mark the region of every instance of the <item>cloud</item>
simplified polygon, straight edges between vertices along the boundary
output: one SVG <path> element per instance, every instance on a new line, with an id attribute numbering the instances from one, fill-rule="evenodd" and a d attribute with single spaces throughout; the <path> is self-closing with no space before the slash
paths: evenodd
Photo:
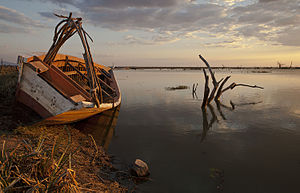
<path id="1" fill-rule="evenodd" d="M 40 16 L 50 19 L 53 19 L 58 18 L 51 12 L 38 12 Z M 54 13 L 56 13 L 55 11 Z"/>
<path id="2" fill-rule="evenodd" d="M 29 29 L 32 29 L 34 27 L 39 27 L 37 28 L 44 27 L 45 27 L 45 25 L 28 17 L 22 13 L 19 12 L 13 9 L 8 8 L 3 6 L 0 6 L 0 33 L 31 33 L 32 30 Z"/>
<path id="3" fill-rule="evenodd" d="M 71 12 L 64 10 L 66 9 L 61 10 L 63 9 L 56 9 L 51 12 L 38 12 L 39 15 L 43 17 L 51 20 L 55 19 L 56 21 L 58 18 L 58 17 L 54 15 L 54 13 L 60 15 L 69 16 L 69 13 Z M 72 17 L 83 17 L 83 14 L 81 12 L 73 11 L 72 12 Z"/>
<path id="4" fill-rule="evenodd" d="M 220 0 L 200 1 L 182 0 L 100 0 L 49 0 L 53 3 L 60 5 L 62 4 L 72 6 L 82 14 L 82 17 L 86 18 L 88 22 L 96 26 L 113 30 L 123 31 L 128 30 L 139 30 L 153 33 L 148 37 L 141 37 L 129 36 L 130 38 L 123 38 L 126 42 L 145 45 L 159 43 L 176 41 L 183 38 L 195 38 L 192 36 L 188 36 L 188 34 L 204 33 L 214 37 L 223 36 L 224 40 L 221 45 L 232 39 L 238 40 L 240 38 L 255 38 L 259 41 L 264 41 L 272 45 L 277 44 L 292 46 L 300 46 L 299 41 L 291 41 L 292 37 L 299 31 L 298 26 L 300 26 L 300 4 L 299 0 Z M 41 12 L 40 14 L 46 17 L 50 17 L 49 13 Z"/>
<path id="5" fill-rule="evenodd" d="M 0 33 L 21 33 L 28 32 L 28 30 L 23 28 L 12 26 L 4 23 L 0 23 Z"/>
<path id="6" fill-rule="evenodd" d="M 150 37 L 137 37 L 132 35 L 128 35 L 123 38 L 125 40 L 119 44 L 143 45 L 154 45 L 168 43 L 174 42 L 179 40 L 179 38 L 175 36 L 171 35 L 163 34 L 158 34 L 148 38 Z"/>
<path id="7" fill-rule="evenodd" d="M 266 3 L 275 1 L 279 1 L 277 0 L 259 0 L 260 3 Z"/>
<path id="8" fill-rule="evenodd" d="M 235 24 L 239 26 L 236 30 L 239 33 L 237 34 L 246 37 L 254 37 L 265 41 L 277 43 L 288 46 L 300 46 L 299 38 L 296 34 L 299 32 L 300 20 L 300 2 L 297 0 L 260 0 L 259 2 L 246 6 L 242 7 L 242 6 L 233 8 L 230 12 L 232 18 Z M 293 38 L 296 41 L 292 41 Z"/>
<path id="9" fill-rule="evenodd" d="M 36 21 L 31 19 L 23 14 L 13 9 L 8 8 L 3 6 L 0 6 L 0 20 L 2 20 L 6 22 L 18 24 L 25 26 L 43 27 L 43 25 Z"/>
<path id="10" fill-rule="evenodd" d="M 111 8 L 116 9 L 132 7 L 169 7 L 174 6 L 187 2 L 191 2 L 194 0 L 96 0 L 45 0 L 40 0 L 42 1 L 49 2 L 49 1 L 55 4 L 64 5 L 72 5 L 76 7 L 80 7 L 101 8 Z"/>

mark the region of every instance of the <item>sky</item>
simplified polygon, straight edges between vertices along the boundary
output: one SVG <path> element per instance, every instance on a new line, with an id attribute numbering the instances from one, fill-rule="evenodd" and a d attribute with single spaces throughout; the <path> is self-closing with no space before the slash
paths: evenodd
<path id="1" fill-rule="evenodd" d="M 19 54 L 26 57 L 47 52 L 52 42 L 54 28 L 60 20 L 53 13 L 68 15 L 71 11 L 74 17 L 83 17 L 83 26 L 94 40 L 90 45 L 95 62 L 106 65 L 125 66 L 203 66 L 198 56 L 200 54 L 205 57 L 212 66 L 277 66 L 277 61 L 288 66 L 300 66 L 300 0 L 181 0 L 0 0 L 0 58 L 6 61 L 15 62 Z M 82 57 L 83 50 L 78 37 L 75 35 L 61 48 L 60 53 Z"/>

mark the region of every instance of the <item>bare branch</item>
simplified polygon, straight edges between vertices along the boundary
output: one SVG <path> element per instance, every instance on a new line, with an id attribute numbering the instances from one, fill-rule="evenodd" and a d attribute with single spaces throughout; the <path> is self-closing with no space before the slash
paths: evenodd
<path id="1" fill-rule="evenodd" d="M 204 68 L 203 70 L 204 75 L 205 79 L 205 83 L 204 94 L 202 105 L 202 108 L 206 108 L 206 107 L 208 103 L 208 98 L 210 90 L 208 86 L 209 76 L 208 77 Z"/>
<path id="2" fill-rule="evenodd" d="M 232 89 L 238 86 L 241 86 L 253 88 L 265 89 L 263 87 L 255 85 L 251 85 L 239 83 L 240 84 L 233 83 L 227 87 L 226 88 L 222 90 L 222 93 L 228 90 L 228 89 Z"/>
<path id="3" fill-rule="evenodd" d="M 221 84 L 219 88 L 215 97 L 215 101 L 218 101 L 220 97 L 222 94 L 222 89 L 225 84 L 229 79 L 231 76 L 227 76 Z"/>
<path id="4" fill-rule="evenodd" d="M 205 59 L 206 58 L 203 58 L 200 54 L 199 57 L 205 64 L 207 66 L 212 78 L 213 84 L 215 86 L 219 83 L 217 82 L 213 72 L 212 71 L 212 70 L 209 64 Z"/>

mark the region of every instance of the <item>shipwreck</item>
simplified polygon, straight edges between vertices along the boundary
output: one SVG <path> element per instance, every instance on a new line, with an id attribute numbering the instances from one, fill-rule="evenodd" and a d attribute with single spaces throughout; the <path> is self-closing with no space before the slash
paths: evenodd
<path id="1" fill-rule="evenodd" d="M 70 123 L 85 119 L 109 109 L 116 107 L 121 104 L 121 93 L 114 75 L 112 68 L 100 64 L 94 63 L 88 42 L 88 38 L 93 41 L 87 32 L 82 28 L 82 18 L 72 18 L 72 12 L 68 17 L 60 15 L 55 15 L 62 19 L 55 28 L 54 32 L 53 43 L 46 54 L 27 58 L 20 56 L 18 57 L 19 73 L 18 84 L 16 94 L 16 100 L 24 104 L 29 107 L 44 118 L 44 122 L 52 124 L 63 124 Z M 67 40 L 75 34 L 78 34 L 84 49 L 83 59 L 68 55 L 58 54 L 58 51 Z"/>

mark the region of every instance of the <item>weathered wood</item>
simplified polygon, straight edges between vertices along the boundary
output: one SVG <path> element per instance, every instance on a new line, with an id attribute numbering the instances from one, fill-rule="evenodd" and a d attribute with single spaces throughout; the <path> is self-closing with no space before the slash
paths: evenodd
<path id="1" fill-rule="evenodd" d="M 203 58 L 200 54 L 199 57 L 206 65 L 210 73 L 212 78 L 213 84 L 215 86 L 219 83 L 217 82 L 213 72 L 212 71 L 212 70 L 209 64 L 205 59 L 206 58 Z"/>
<path id="2" fill-rule="evenodd" d="M 23 68 L 23 72 L 22 81 L 20 82 L 19 89 L 26 93 L 30 96 L 51 113 L 51 115 L 56 115 L 61 113 L 72 109 L 81 108 L 80 105 L 75 106 L 77 105 L 74 104 L 55 89 L 44 81 L 43 79 L 39 77 L 37 73 L 33 71 L 30 67 L 25 64 Z"/>
<path id="3" fill-rule="evenodd" d="M 110 86 L 104 81 L 98 77 L 97 76 L 98 81 L 99 81 L 112 91 L 115 92 L 116 92 L 115 89 L 114 89 Z M 104 90 L 104 89 L 103 88 L 103 90 Z"/>
<path id="4" fill-rule="evenodd" d="M 105 70 L 103 71 L 104 70 L 98 67 L 95 67 L 95 69 L 102 74 L 101 75 L 104 75 L 106 79 L 108 79 L 109 81 L 112 81 L 111 77 L 108 76 L 108 75 L 106 74 L 107 72 Z M 105 72 L 104 71 L 105 71 Z M 105 72 L 106 72 L 106 73 Z"/>
<path id="5" fill-rule="evenodd" d="M 229 86 L 222 90 L 222 94 L 223 93 L 228 90 L 231 89 L 233 89 L 238 86 L 241 86 L 253 88 L 265 89 L 263 87 L 255 85 L 251 85 L 239 83 L 238 84 L 234 82 L 233 83 L 229 85 Z"/>
<path id="6" fill-rule="evenodd" d="M 100 65 L 94 64 L 91 54 L 87 39 L 91 37 L 83 29 L 81 25 L 81 18 L 72 18 L 72 13 L 56 26 L 52 44 L 47 54 L 36 57 L 34 56 L 27 59 L 22 65 L 26 65 L 25 69 L 26 74 L 20 73 L 22 77 L 19 82 L 17 93 L 21 93 L 17 99 L 28 106 L 37 106 L 33 110 L 45 117 L 61 114 L 58 116 L 52 117 L 50 122 L 56 124 L 62 123 L 64 124 L 84 119 L 88 116 L 107 110 L 119 105 L 121 101 L 121 94 L 113 74 L 110 68 Z M 67 57 L 66 55 L 56 54 L 65 41 L 76 33 L 78 33 L 84 48 L 84 60 L 80 60 L 75 57 Z M 103 102 L 101 85 L 107 90 L 109 89 L 117 94 L 110 96 L 111 92 L 102 91 L 109 97 L 106 97 L 107 101 Z M 99 68 L 100 73 L 96 72 L 95 67 Z M 97 78 L 101 74 L 105 75 L 100 77 L 105 81 Z M 113 102 L 109 102 L 111 97 Z M 98 108 L 94 108 L 96 103 Z M 78 111 L 75 109 L 81 109 Z"/>
<path id="7" fill-rule="evenodd" d="M 78 110 L 73 110 L 62 113 L 52 117 L 50 117 L 36 124 L 41 125 L 49 125 L 68 124 L 73 123 L 82 120 L 86 119 L 102 112 L 111 108 L 82 108 Z"/>
<path id="8" fill-rule="evenodd" d="M 201 107 L 203 108 L 207 108 L 206 107 L 208 103 L 208 98 L 210 90 L 208 85 L 209 77 L 209 75 L 208 77 L 204 68 L 203 70 L 204 75 L 205 79 L 205 82 L 204 93 L 202 105 Z"/>
<path id="9" fill-rule="evenodd" d="M 214 90 L 212 90 L 210 95 L 208 99 L 208 104 L 210 104 L 210 102 L 214 99 L 215 95 L 215 93 L 217 90 L 221 81 L 223 80 L 223 78 L 219 81 L 218 81 L 216 85 L 215 84 L 213 89 Z"/>
<path id="10" fill-rule="evenodd" d="M 82 77 L 86 79 L 87 80 L 89 80 L 88 77 L 83 74 L 85 71 L 79 71 L 78 69 L 68 62 L 65 63 L 68 65 Z M 65 74 L 70 75 L 68 73 L 70 72 L 65 72 Z"/>
<path id="11" fill-rule="evenodd" d="M 207 104 L 211 104 L 209 103 L 214 99 L 215 95 L 215 93 L 217 90 L 219 85 L 222 80 L 221 81 L 217 81 L 211 68 L 209 64 L 205 59 L 205 58 L 200 55 L 199 54 L 199 58 L 204 62 L 208 69 L 210 73 L 212 80 L 212 82 L 214 87 L 210 94 L 208 99 L 207 100 L 206 106 Z"/>
<path id="12" fill-rule="evenodd" d="M 229 79 L 231 76 L 227 76 L 222 82 L 218 89 L 217 93 L 215 97 L 215 101 L 218 101 L 220 97 L 222 94 L 222 90 L 225 84 Z"/>
<path id="13" fill-rule="evenodd" d="M 97 106 L 99 107 L 101 102 L 103 102 L 101 88 L 98 83 L 95 70 L 93 61 L 88 43 L 87 38 L 87 33 L 83 30 L 81 20 L 83 19 L 79 18 L 72 18 L 72 13 L 70 13 L 68 17 L 60 15 L 55 15 L 57 16 L 65 19 L 58 24 L 55 29 L 55 35 L 54 33 L 53 43 L 49 50 L 44 59 L 44 62 L 50 65 L 53 61 L 57 53 L 60 48 L 64 43 L 67 40 L 77 32 L 81 40 L 85 52 L 83 55 L 85 62 L 90 89 L 90 93 Z M 60 26 L 63 24 L 62 28 Z M 59 26 L 61 28 L 58 30 Z M 100 97 L 100 102 L 99 100 Z"/>

